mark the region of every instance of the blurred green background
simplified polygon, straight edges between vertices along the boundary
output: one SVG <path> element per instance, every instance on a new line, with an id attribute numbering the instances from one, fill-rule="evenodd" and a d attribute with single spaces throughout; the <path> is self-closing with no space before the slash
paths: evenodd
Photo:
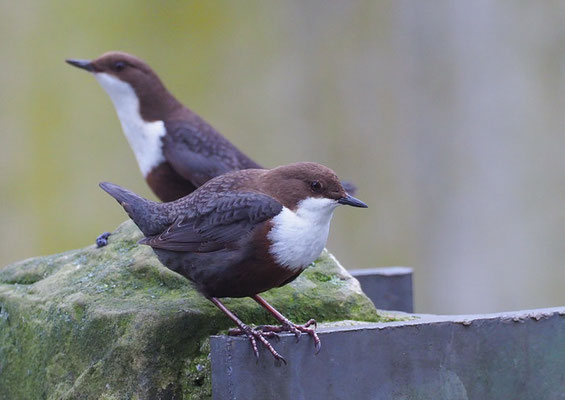
<path id="1" fill-rule="evenodd" d="M 369 204 L 369 210 L 342 208 L 335 213 L 329 247 L 348 269 L 405 264 L 416 269 L 416 311 L 462 313 L 560 305 L 564 304 L 565 164 L 563 157 L 565 142 L 565 10 L 558 1 L 545 3 L 376 1 L 187 1 L 11 2 L 0 0 L 0 266 L 24 258 L 90 245 L 101 231 L 112 230 L 127 217 L 119 206 L 96 186 L 100 180 L 113 181 L 152 199 L 123 134 L 111 102 L 92 76 L 64 64 L 64 58 L 93 58 L 110 49 L 131 52 L 149 63 L 179 100 L 194 110 L 259 163 L 269 167 L 307 159 L 325 164 L 359 187 L 358 197 Z"/>

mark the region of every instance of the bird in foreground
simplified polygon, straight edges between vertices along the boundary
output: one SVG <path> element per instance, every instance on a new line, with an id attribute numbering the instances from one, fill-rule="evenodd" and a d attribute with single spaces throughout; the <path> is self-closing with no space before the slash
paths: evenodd
<path id="1" fill-rule="evenodd" d="M 325 166 L 309 162 L 284 165 L 273 169 L 250 169 L 230 172 L 210 180 L 191 194 L 173 202 L 158 203 L 147 200 L 119 186 L 105 182 L 99 186 L 118 201 L 146 237 L 139 242 L 151 246 L 162 264 L 192 281 L 197 290 L 224 312 L 239 327 L 229 333 L 246 335 L 250 340 L 255 356 L 259 357 L 257 341 L 261 342 L 277 360 L 287 363 L 266 339 L 284 331 L 291 331 L 298 339 L 303 331 L 313 338 L 317 352 L 320 348 L 320 341 L 314 329 L 316 323 L 313 319 L 302 325 L 294 324 L 258 295 L 272 288 L 283 286 L 297 278 L 320 254 L 325 246 L 333 213 L 337 206 L 344 205 L 366 208 L 366 204 L 347 193 L 334 172 Z M 264 326 L 253 329 L 244 323 L 218 299 L 224 297 L 250 297 L 272 314 L 282 326 Z"/>
<path id="2" fill-rule="evenodd" d="M 112 99 L 124 132 L 134 153 L 143 176 L 155 195 L 162 201 L 173 201 L 189 194 L 208 180 L 230 171 L 262 167 L 243 153 L 202 118 L 179 102 L 166 88 L 159 77 L 145 62 L 134 56 L 126 53 L 113 51 L 108 52 L 93 60 L 66 59 L 66 63 L 91 72 Z M 346 184 L 349 193 L 354 194 L 354 185 Z"/>

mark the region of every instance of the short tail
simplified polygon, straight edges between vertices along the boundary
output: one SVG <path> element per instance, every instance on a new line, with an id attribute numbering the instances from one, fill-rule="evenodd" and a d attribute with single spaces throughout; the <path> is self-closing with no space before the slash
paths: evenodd
<path id="1" fill-rule="evenodd" d="M 160 227 L 156 225 L 156 221 L 152 217 L 157 213 L 159 204 L 146 199 L 126 189 L 114 184 L 107 182 L 103 182 L 98 185 L 105 191 L 118 201 L 130 217 L 145 235 L 153 235 Z"/>

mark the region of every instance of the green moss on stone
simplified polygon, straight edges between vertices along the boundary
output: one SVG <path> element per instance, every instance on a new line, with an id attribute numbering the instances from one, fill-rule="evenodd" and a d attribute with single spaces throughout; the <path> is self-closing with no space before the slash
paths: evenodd
<path id="1" fill-rule="evenodd" d="M 149 247 L 136 245 L 142 234 L 129 220 L 120 226 L 110 238 L 108 246 L 98 249 L 93 246 L 60 254 L 25 260 L 0 269 L 0 399 L 202 399 L 211 397 L 209 346 L 208 337 L 232 326 L 232 322 L 195 290 L 188 280 L 162 266 Z M 381 318 L 356 281 L 339 264 L 332 255 L 325 251 L 318 260 L 291 284 L 265 293 L 265 298 L 294 322 L 304 322 L 311 318 L 321 321 L 355 320 L 377 321 Z M 225 299 L 225 303 L 246 322 L 252 324 L 274 323 L 271 317 L 250 299 Z"/>

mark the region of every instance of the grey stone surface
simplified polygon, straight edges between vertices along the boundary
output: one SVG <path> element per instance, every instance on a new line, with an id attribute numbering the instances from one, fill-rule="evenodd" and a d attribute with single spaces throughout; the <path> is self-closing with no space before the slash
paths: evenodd
<path id="1" fill-rule="evenodd" d="M 378 309 L 387 310 L 394 310 L 413 313 L 413 291 L 412 276 L 413 272 L 412 268 L 404 267 L 387 267 L 383 268 L 357 269 L 348 271 L 360 282 L 363 291 L 372 301 Z"/>
<path id="2" fill-rule="evenodd" d="M 315 356 L 311 339 L 304 336 L 298 344 L 292 336 L 285 334 L 275 346 L 288 360 L 288 365 L 277 363 L 264 351 L 256 364 L 247 339 L 238 337 L 212 336 L 211 341 L 213 399 L 239 399 L 347 400 L 382 399 L 485 400 L 490 399 L 515 400 L 565 399 L 565 307 L 498 314 L 457 316 L 440 316 L 420 315 L 410 321 L 321 328 L 322 351 Z"/>

